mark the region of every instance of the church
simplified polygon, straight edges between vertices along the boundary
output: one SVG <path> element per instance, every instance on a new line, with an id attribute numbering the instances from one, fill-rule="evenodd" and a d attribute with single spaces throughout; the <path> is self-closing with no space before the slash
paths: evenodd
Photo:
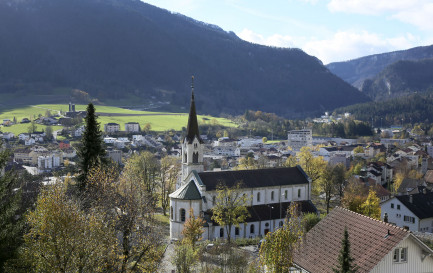
<path id="1" fill-rule="evenodd" d="M 300 166 L 284 168 L 228 171 L 204 171 L 203 158 L 203 141 L 200 137 L 194 98 L 194 87 L 192 83 L 191 101 L 186 134 L 182 144 L 182 170 L 180 187 L 174 192 L 170 194 L 170 238 L 174 241 L 182 238 L 181 234 L 185 221 L 190 217 L 189 213 L 192 207 L 195 217 L 201 216 L 206 221 L 202 238 L 206 240 L 210 240 L 227 237 L 225 228 L 211 220 L 212 209 L 217 195 L 216 189 L 218 184 L 222 183 L 229 187 L 234 186 L 241 181 L 243 185 L 242 192 L 249 197 L 248 211 L 250 216 L 246 219 L 246 223 L 242 224 L 238 227 L 233 226 L 230 232 L 231 238 L 250 238 L 265 235 L 283 225 L 287 209 L 292 201 L 297 201 L 303 213 L 311 212 L 318 213 L 311 201 L 311 180 L 305 173 Z"/>

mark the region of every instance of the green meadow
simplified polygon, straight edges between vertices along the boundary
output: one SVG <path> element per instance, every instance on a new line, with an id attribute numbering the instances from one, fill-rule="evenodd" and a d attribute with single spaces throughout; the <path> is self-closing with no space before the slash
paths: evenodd
<path id="1" fill-rule="evenodd" d="M 151 130 L 159 132 L 170 130 L 180 131 L 182 127 L 186 127 L 188 117 L 188 113 L 149 112 L 151 111 L 138 111 L 109 106 L 103 106 L 95 105 L 97 115 L 99 112 L 98 122 L 100 122 L 102 131 L 104 123 L 118 123 L 123 131 L 124 129 L 124 124 L 128 122 L 138 122 L 142 128 L 148 122 L 151 126 Z M 58 111 L 66 112 L 69 109 L 67 104 L 43 104 L 12 109 L 0 109 L 0 123 L 5 119 L 13 120 L 14 116 L 19 123 L 24 118 L 32 119 L 36 118 L 40 115 L 45 115 L 46 111 L 50 110 L 53 115 Z M 228 127 L 236 127 L 237 125 L 230 120 L 226 119 L 203 115 L 198 115 L 198 123 L 203 124 L 220 125 Z M 20 133 L 28 131 L 29 124 L 17 124 L 6 127 L 0 127 L 0 130 L 4 132 L 12 132 L 16 135 Z M 85 111 L 87 105 L 75 105 L 76 111 Z M 46 126 L 37 124 L 38 130 L 45 129 Z M 57 130 L 63 128 L 60 126 L 53 126 L 53 130 Z"/>

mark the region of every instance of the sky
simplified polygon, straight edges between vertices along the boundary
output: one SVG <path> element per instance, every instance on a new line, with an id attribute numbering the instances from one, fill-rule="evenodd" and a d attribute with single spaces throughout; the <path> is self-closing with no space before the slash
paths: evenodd
<path id="1" fill-rule="evenodd" d="M 331 62 L 344 61 L 369 55 L 405 49 L 433 44 L 433 0 L 266 0 L 142 0 L 145 2 L 176 13 L 180 13 L 197 20 L 216 25 L 227 31 L 233 31 L 242 39 L 254 43 L 279 47 L 300 48 L 306 53 L 318 57 L 325 65 Z"/>

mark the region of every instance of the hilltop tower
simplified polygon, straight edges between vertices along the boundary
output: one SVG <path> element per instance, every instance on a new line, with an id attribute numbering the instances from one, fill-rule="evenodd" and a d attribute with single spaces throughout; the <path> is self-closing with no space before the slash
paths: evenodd
<path id="1" fill-rule="evenodd" d="M 194 78 L 192 75 L 191 94 L 191 101 L 187 127 L 187 132 L 182 144 L 182 184 L 191 171 L 204 172 L 203 161 L 203 141 L 200 137 L 195 105 L 194 94 Z"/>

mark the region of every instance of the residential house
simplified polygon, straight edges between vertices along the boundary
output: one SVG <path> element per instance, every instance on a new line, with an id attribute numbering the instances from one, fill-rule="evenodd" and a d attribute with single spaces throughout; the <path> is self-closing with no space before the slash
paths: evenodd
<path id="1" fill-rule="evenodd" d="M 394 197 L 381 204 L 381 218 L 384 219 L 386 213 L 389 222 L 412 231 L 425 232 L 433 233 L 433 192 L 425 192 L 416 194 L 397 196 Z"/>
<path id="2" fill-rule="evenodd" d="M 433 271 L 433 251 L 409 231 L 391 224 L 377 220 L 336 206 L 328 215 L 304 235 L 301 247 L 294 253 L 293 262 L 298 268 L 298 272 L 307 273 L 331 273 L 338 266 L 342 240 L 344 235 L 344 229 L 347 228 L 350 245 L 350 254 L 354 260 L 353 264 L 358 268 L 356 272 L 361 273 L 408 273 L 424 273 Z"/>
<path id="3" fill-rule="evenodd" d="M 312 130 L 310 129 L 305 129 L 301 130 L 292 130 L 288 132 L 288 146 L 292 148 L 294 152 L 295 151 L 300 151 L 302 147 L 312 147 Z"/>
<path id="4" fill-rule="evenodd" d="M 405 195 L 417 193 L 419 192 L 419 189 L 422 189 L 421 190 L 427 187 L 427 186 L 426 182 L 422 179 L 418 179 L 404 178 L 401 183 L 398 189 L 397 190 L 398 195 Z"/>
<path id="5" fill-rule="evenodd" d="M 14 133 L 8 132 L 4 132 L 2 138 L 6 140 L 10 140 L 14 138 L 15 137 Z"/>
<path id="6" fill-rule="evenodd" d="M 59 144 L 59 149 L 61 149 L 61 150 L 70 148 L 70 142 L 67 140 L 62 140 L 64 141 L 60 141 Z"/>
<path id="7" fill-rule="evenodd" d="M 122 152 L 121 150 L 111 149 L 109 150 L 107 150 L 107 154 L 108 158 L 109 158 L 114 162 L 120 164 L 122 163 Z"/>

